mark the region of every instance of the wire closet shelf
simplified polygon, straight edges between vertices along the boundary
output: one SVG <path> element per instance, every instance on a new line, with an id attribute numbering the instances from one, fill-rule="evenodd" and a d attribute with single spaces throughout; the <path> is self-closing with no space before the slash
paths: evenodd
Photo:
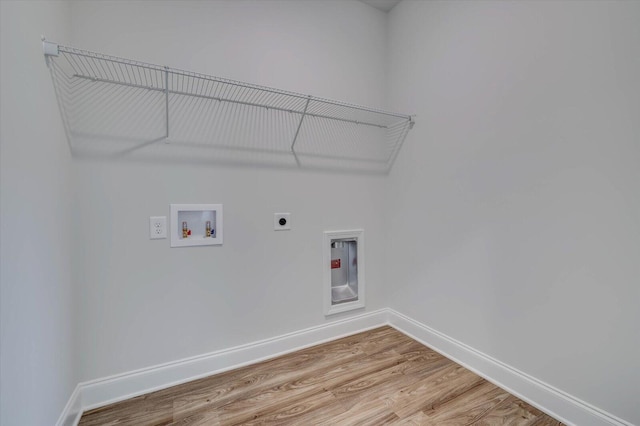
<path id="1" fill-rule="evenodd" d="M 223 78 L 146 63 L 60 45 L 47 41 L 42 41 L 47 64 L 50 70 L 64 125 L 72 151 L 102 155 L 138 154 L 151 149 L 157 156 L 167 145 L 156 142 L 165 141 L 173 148 L 172 154 L 185 152 L 185 147 L 193 147 L 197 157 L 225 161 L 257 161 L 280 165 L 339 168 L 388 173 L 407 134 L 414 122 L 410 116 Z"/>

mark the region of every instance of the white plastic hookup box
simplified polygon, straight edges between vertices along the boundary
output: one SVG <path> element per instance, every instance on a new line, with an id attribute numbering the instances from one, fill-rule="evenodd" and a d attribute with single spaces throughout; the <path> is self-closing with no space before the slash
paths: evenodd
<path id="1" fill-rule="evenodd" d="M 171 247 L 203 246 L 210 245 L 223 245 L 223 208 L 222 204 L 171 204 Z"/>

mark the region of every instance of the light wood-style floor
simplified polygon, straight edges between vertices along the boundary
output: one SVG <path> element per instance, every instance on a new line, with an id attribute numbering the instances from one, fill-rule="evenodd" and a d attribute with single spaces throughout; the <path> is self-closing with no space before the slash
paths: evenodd
<path id="1" fill-rule="evenodd" d="M 138 397 L 84 413 L 80 426 L 103 425 L 242 425 L 263 424 L 294 425 L 379 425 L 384 424 L 407 425 L 557 425 L 561 423 L 462 367 L 390 327 L 383 327 L 306 349 L 257 364 L 216 375 Z"/>

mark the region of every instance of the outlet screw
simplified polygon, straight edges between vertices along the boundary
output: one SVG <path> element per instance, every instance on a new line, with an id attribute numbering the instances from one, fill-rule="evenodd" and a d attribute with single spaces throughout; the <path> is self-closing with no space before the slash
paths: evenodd
<path id="1" fill-rule="evenodd" d="M 287 222 L 285 218 L 280 218 L 279 220 L 279 224 L 282 226 L 286 225 Z"/>

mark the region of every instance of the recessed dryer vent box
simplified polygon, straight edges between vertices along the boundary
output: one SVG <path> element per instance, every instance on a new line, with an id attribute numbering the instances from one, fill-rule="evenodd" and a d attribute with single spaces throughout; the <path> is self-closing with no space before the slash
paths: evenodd
<path id="1" fill-rule="evenodd" d="M 364 252 L 364 230 L 350 230 L 348 231 L 328 231 L 324 233 L 323 247 L 324 267 L 324 295 L 325 315 L 329 315 L 365 307 Z"/>
<path id="2" fill-rule="evenodd" d="M 199 246 L 210 245 L 223 245 L 223 206 L 220 204 L 171 204 L 171 247 Z"/>

